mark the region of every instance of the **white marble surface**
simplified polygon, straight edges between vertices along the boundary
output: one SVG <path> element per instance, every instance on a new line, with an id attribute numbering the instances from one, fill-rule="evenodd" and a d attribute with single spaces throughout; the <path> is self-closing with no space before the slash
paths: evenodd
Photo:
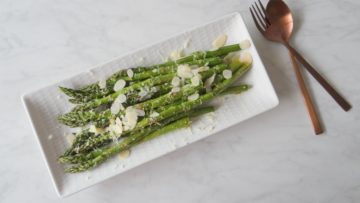
<path id="1" fill-rule="evenodd" d="M 255 29 L 247 9 L 252 1 L 229 0 L 225 1 L 170 1 L 160 0 L 148 1 L 130 0 L 90 1 L 0 0 L 0 90 L 3 96 L 0 102 L 0 124 L 1 135 L 0 144 L 0 202 L 111 202 L 303 202 L 360 202 L 360 141 L 359 108 L 360 102 L 359 89 L 360 61 L 358 55 L 360 22 L 360 3 L 356 0 L 339 1 L 335 0 L 319 0 L 287 1 L 295 14 L 296 31 L 292 43 L 350 100 L 354 107 L 349 113 L 343 112 L 319 85 L 312 78 L 307 77 L 326 128 L 325 136 L 314 136 L 290 63 L 286 50 L 279 45 L 265 41 Z M 280 98 L 280 105 L 275 109 L 218 134 L 137 168 L 91 188 L 64 199 L 59 199 L 56 195 L 20 100 L 21 94 L 65 78 L 124 53 L 172 35 L 190 27 L 201 24 L 234 11 L 241 12 L 247 24 Z"/>

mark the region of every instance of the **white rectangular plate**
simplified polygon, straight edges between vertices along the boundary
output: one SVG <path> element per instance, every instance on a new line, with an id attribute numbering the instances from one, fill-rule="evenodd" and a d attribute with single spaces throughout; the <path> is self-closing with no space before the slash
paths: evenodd
<path id="1" fill-rule="evenodd" d="M 182 48 L 184 42 L 190 39 L 189 47 L 184 50 L 188 53 L 197 50 L 206 50 L 211 49 L 211 43 L 218 36 L 222 34 L 228 34 L 228 44 L 238 43 L 246 39 L 251 39 L 240 14 L 234 13 L 217 20 L 190 30 L 155 44 L 110 61 L 81 74 L 23 96 L 23 102 L 30 119 L 41 148 L 55 187 L 59 196 L 65 196 L 81 190 L 149 161 L 189 144 L 218 132 L 247 119 L 275 107 L 278 103 L 278 99 L 264 67 L 253 44 L 249 50 L 253 57 L 253 67 L 240 81 L 253 85 L 250 90 L 240 95 L 234 95 L 227 99 L 223 99 L 215 113 L 215 124 L 208 123 L 206 116 L 195 121 L 192 125 L 192 130 L 186 129 L 176 131 L 142 144 L 132 149 L 130 157 L 121 161 L 117 156 L 89 172 L 74 174 L 65 174 L 63 165 L 57 163 L 57 157 L 62 154 L 68 145 L 65 134 L 71 131 L 68 127 L 60 125 L 55 118 L 59 115 L 68 111 L 72 108 L 65 96 L 60 93 L 57 86 L 79 87 L 96 81 L 107 76 L 123 67 L 134 67 L 140 65 L 149 65 L 162 62 L 161 55 L 167 55 L 172 51 Z M 139 58 L 145 58 L 143 62 L 139 62 Z M 208 125 L 215 125 L 212 130 Z"/>

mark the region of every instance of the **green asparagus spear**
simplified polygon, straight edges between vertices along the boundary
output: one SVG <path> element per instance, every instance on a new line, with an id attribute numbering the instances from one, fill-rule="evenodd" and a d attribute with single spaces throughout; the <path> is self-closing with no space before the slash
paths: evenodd
<path id="1" fill-rule="evenodd" d="M 113 117 L 112 112 L 108 109 L 99 113 L 92 110 L 88 111 L 73 111 L 65 114 L 58 117 L 59 122 L 71 127 L 80 127 L 85 125 L 92 121 L 96 126 L 101 128 L 107 126 L 109 122 L 109 119 Z M 184 87 L 178 92 L 174 93 L 169 93 L 141 103 L 135 105 L 134 107 L 138 109 L 142 109 L 146 111 L 156 108 L 160 106 L 169 104 L 181 98 L 186 97 L 192 94 L 201 89 L 201 85 L 195 87 L 188 85 Z"/>
<path id="2" fill-rule="evenodd" d="M 251 86 L 246 84 L 240 84 L 242 85 L 228 87 L 228 88 L 219 94 L 222 96 L 230 94 L 239 94 L 245 91 L 246 91 L 251 88 Z"/>
<path id="3" fill-rule="evenodd" d="M 73 154 L 75 154 L 76 150 L 76 146 L 80 146 L 82 144 L 91 137 L 93 136 L 93 133 L 89 132 L 87 129 L 82 131 L 78 134 L 77 134 L 73 142 L 73 143 L 70 148 L 67 149 L 62 156 L 69 156 Z"/>
<path id="4" fill-rule="evenodd" d="M 164 126 L 170 123 L 183 118 L 188 117 L 195 117 L 214 111 L 214 107 L 208 106 L 210 107 L 204 107 L 192 110 L 193 111 L 183 113 L 171 118 L 165 120 L 154 125 L 150 126 L 146 128 L 146 132 L 155 130 L 159 130 L 162 132 L 160 129 Z M 101 153 L 102 149 L 100 147 L 100 149 L 93 151 L 86 155 L 82 154 L 84 153 L 76 154 L 73 153 L 69 155 L 64 155 L 59 158 L 60 163 L 70 163 L 74 164 L 83 162 L 87 160 L 89 160 L 97 156 Z M 143 130 L 139 132 L 144 132 L 144 130 Z M 132 135 L 128 136 L 132 138 Z M 145 141 L 150 139 L 147 138 Z"/>
<path id="5" fill-rule="evenodd" d="M 248 41 L 244 41 L 239 44 L 235 44 L 222 47 L 216 50 L 208 51 L 199 51 L 195 52 L 188 56 L 179 59 L 175 61 L 169 61 L 165 63 L 153 66 L 147 67 L 149 68 L 144 67 L 140 67 L 131 69 L 134 73 L 140 73 L 146 71 L 152 70 L 158 68 L 163 67 L 180 64 L 188 63 L 195 60 L 202 60 L 213 57 L 223 56 L 231 52 L 233 52 L 248 48 L 250 46 Z M 97 84 L 92 84 L 82 89 L 82 91 L 79 91 L 67 88 L 60 87 L 60 90 L 66 94 L 71 97 L 84 97 L 80 95 L 90 95 L 94 92 L 100 92 L 101 98 L 105 94 L 111 91 L 114 84 L 120 79 L 127 76 L 126 70 L 121 70 L 114 74 L 108 79 L 107 83 L 109 84 L 105 91 L 106 93 L 102 93 L 98 90 L 99 88 Z M 98 96 L 94 98 L 99 98 Z M 89 90 L 91 91 L 84 91 Z"/>
<path id="6" fill-rule="evenodd" d="M 73 166 L 69 168 L 65 169 L 65 172 L 70 173 L 76 173 L 84 171 L 95 167 L 99 165 L 115 154 L 116 154 L 129 149 L 134 145 L 142 140 L 147 134 L 151 133 L 153 129 L 149 128 L 149 130 L 145 130 L 137 133 L 132 136 L 127 138 L 121 142 L 113 146 L 101 151 L 96 157 L 88 161 L 83 162 L 80 164 Z M 189 126 L 190 125 L 190 121 L 188 117 L 186 117 L 175 122 L 170 128 L 173 130 Z"/>
<path id="7" fill-rule="evenodd" d="M 113 88 L 115 84 L 118 80 L 122 79 L 129 82 L 132 81 L 139 81 L 153 77 L 163 74 L 172 73 L 170 72 L 175 72 L 177 68 L 177 64 L 173 64 L 168 66 L 162 66 L 149 70 L 144 71 L 142 72 L 134 73 L 133 77 L 125 76 L 122 74 L 115 74 L 109 78 L 106 82 L 106 88 L 100 88 L 98 84 L 91 84 L 82 89 L 77 90 L 75 89 L 60 87 L 60 90 L 68 96 L 73 97 L 69 101 L 77 104 L 87 102 L 97 98 L 100 98 L 114 92 Z M 203 59 L 187 62 L 187 64 L 192 65 L 196 65 L 201 66 L 206 65 L 213 66 L 219 64 L 223 62 L 221 58 L 217 57 L 212 57 L 214 58 Z"/>
<path id="8" fill-rule="evenodd" d="M 84 104 L 76 106 L 72 111 L 82 111 L 86 110 L 93 109 L 103 104 L 107 104 L 112 102 L 121 94 L 125 94 L 131 91 L 138 90 L 143 87 L 148 86 L 153 86 L 163 84 L 167 82 L 170 82 L 175 75 L 175 73 L 171 73 L 169 74 L 163 75 L 145 80 L 124 88 L 120 90 L 105 97 L 98 99 L 96 99 Z"/>

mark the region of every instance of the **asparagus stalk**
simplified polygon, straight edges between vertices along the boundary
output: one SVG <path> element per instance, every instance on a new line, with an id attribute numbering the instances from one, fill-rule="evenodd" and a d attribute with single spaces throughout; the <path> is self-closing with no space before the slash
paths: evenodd
<path id="1" fill-rule="evenodd" d="M 222 96 L 232 94 L 239 94 L 246 91 L 251 88 L 251 86 L 246 84 L 240 84 L 242 85 L 233 86 L 228 88 L 218 96 Z M 164 110 L 169 108 L 170 106 L 177 105 L 181 104 L 183 101 L 181 100 L 177 100 L 179 101 L 174 102 L 171 104 L 163 106 L 161 106 L 155 109 L 155 111 L 160 112 Z"/>
<path id="2" fill-rule="evenodd" d="M 167 131 L 165 130 L 161 130 L 162 128 L 163 127 L 177 120 L 188 117 L 195 117 L 214 111 L 214 107 L 208 106 L 210 107 L 204 107 L 192 110 L 192 111 L 180 114 L 172 118 L 170 118 L 161 122 L 157 123 L 157 125 L 150 126 L 140 131 L 138 131 L 138 133 L 147 132 L 156 130 L 160 132 L 158 132 L 151 136 L 152 138 L 156 135 L 160 133 L 164 133 Z M 86 155 L 83 154 L 85 153 L 76 154 L 64 155 L 59 158 L 59 162 L 64 163 L 68 163 L 75 164 L 83 162 L 94 158 L 100 154 L 101 154 L 102 150 L 103 149 L 100 149 L 93 151 Z M 127 139 L 128 139 L 134 136 L 130 135 Z M 146 139 L 142 141 L 146 141 L 150 138 L 146 138 Z"/>
<path id="3" fill-rule="evenodd" d="M 135 90 L 138 90 L 146 86 L 153 86 L 163 84 L 167 82 L 170 82 L 175 75 L 175 73 L 168 73 L 170 74 L 163 75 L 145 80 L 124 88 L 105 97 L 97 99 L 95 99 L 87 103 L 80 105 L 76 106 L 72 111 L 82 111 L 86 110 L 93 109 L 101 105 L 110 103 L 114 101 L 120 94 L 125 94 Z"/>
<path id="4" fill-rule="evenodd" d="M 92 159 L 88 161 L 83 162 L 80 164 L 73 166 L 69 168 L 65 169 L 65 172 L 70 173 L 76 173 L 88 170 L 88 169 L 93 168 L 99 165 L 104 162 L 110 157 L 116 154 L 129 149 L 134 145 L 139 142 L 148 134 L 152 132 L 150 128 L 149 130 L 144 130 L 143 132 L 139 132 L 121 142 L 120 143 L 113 146 L 105 149 L 98 152 L 99 154 Z M 170 124 L 171 126 L 166 128 L 171 130 L 175 130 L 181 128 L 186 127 L 190 125 L 190 121 L 188 117 L 181 119 L 172 124 Z"/>
<path id="5" fill-rule="evenodd" d="M 172 73 L 170 72 L 175 72 L 177 68 L 177 64 L 173 64 L 168 66 L 162 66 L 141 72 L 134 73 L 133 77 L 126 76 L 122 74 L 117 73 L 110 77 L 106 82 L 106 88 L 102 89 L 99 87 L 97 83 L 88 85 L 84 88 L 79 90 L 68 88 L 63 87 L 59 87 L 62 92 L 71 97 L 73 97 L 69 101 L 76 104 L 90 101 L 94 99 L 103 97 L 113 92 L 113 88 L 115 84 L 118 80 L 122 79 L 128 82 L 133 81 L 139 81 L 153 77 L 163 74 Z M 206 65 L 213 66 L 219 64 L 223 62 L 221 58 L 217 57 L 210 58 L 197 60 L 187 62 L 187 64 L 192 65 L 197 65 L 201 66 Z"/>
<path id="6" fill-rule="evenodd" d="M 80 127 L 92 122 L 98 127 L 104 127 L 108 125 L 110 118 L 114 117 L 109 109 L 98 113 L 92 110 L 88 111 L 76 111 L 65 114 L 58 117 L 59 121 L 64 124 L 71 127 Z M 193 87 L 188 85 L 184 87 L 178 92 L 166 94 L 144 102 L 134 105 L 134 107 L 138 109 L 142 109 L 146 111 L 165 105 L 172 103 L 172 102 L 190 95 L 201 89 L 201 86 Z M 123 112 L 118 113 L 122 114 Z"/>
<path id="7" fill-rule="evenodd" d="M 182 58 L 176 61 L 175 63 L 184 63 L 187 61 L 188 61 L 213 57 L 223 56 L 231 52 L 235 52 L 240 50 L 248 48 L 250 46 L 250 42 L 247 40 L 244 41 L 238 44 L 229 45 L 221 47 L 215 50 L 207 51 L 199 51 L 195 52 L 188 56 Z"/>
<path id="8" fill-rule="evenodd" d="M 141 67 L 130 69 L 135 73 L 140 73 L 146 71 L 152 70 L 157 68 L 181 64 L 188 63 L 195 60 L 203 60 L 207 58 L 223 56 L 231 52 L 233 52 L 248 48 L 250 45 L 250 41 L 246 40 L 238 44 L 235 44 L 222 47 L 216 50 L 208 51 L 200 51 L 194 52 L 190 55 L 179 59 L 175 61 L 169 61 L 165 63 L 153 66 L 147 67 Z M 67 88 L 61 87 L 60 86 L 60 90 L 66 94 L 71 97 L 80 98 L 84 95 L 92 94 L 88 92 L 100 92 L 97 84 L 92 84 L 79 91 Z M 127 76 L 126 70 L 120 70 L 109 78 L 107 82 L 109 84 L 109 88 L 106 88 L 105 92 L 107 93 L 110 89 L 111 90 L 116 81 L 122 78 Z M 100 93 L 100 95 L 104 96 L 104 93 Z"/>

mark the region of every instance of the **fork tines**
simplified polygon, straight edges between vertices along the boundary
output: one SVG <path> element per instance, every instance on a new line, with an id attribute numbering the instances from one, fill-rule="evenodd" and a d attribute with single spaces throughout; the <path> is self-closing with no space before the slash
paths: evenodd
<path id="1" fill-rule="evenodd" d="M 250 7 L 249 7 L 251 14 L 256 26 L 261 33 L 263 33 L 265 30 L 270 24 L 270 23 L 267 17 L 265 9 L 263 5 L 260 0 L 258 0 L 260 7 L 259 7 L 257 2 L 256 2 Z"/>

